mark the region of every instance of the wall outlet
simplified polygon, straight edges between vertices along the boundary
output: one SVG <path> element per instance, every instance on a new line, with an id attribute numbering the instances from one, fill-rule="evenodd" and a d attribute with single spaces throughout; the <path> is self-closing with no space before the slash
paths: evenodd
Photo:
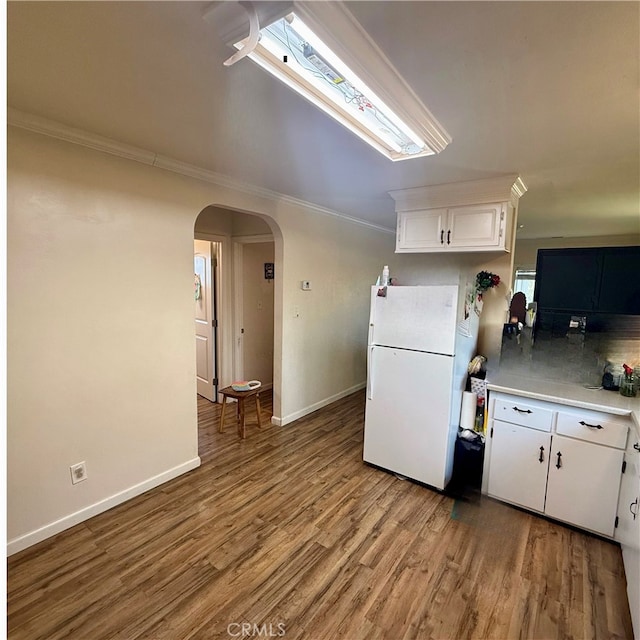
<path id="1" fill-rule="evenodd" d="M 86 464 L 84 461 L 70 466 L 71 478 L 72 484 L 76 484 L 87 479 L 87 473 Z"/>
<path id="2" fill-rule="evenodd" d="M 301 286 L 302 290 L 308 291 L 311 290 L 311 282 L 307 280 L 303 280 L 301 283 Z"/>

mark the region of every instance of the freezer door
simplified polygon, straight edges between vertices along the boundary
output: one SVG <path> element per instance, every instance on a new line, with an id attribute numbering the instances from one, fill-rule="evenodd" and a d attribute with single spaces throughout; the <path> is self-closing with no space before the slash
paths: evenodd
<path id="1" fill-rule="evenodd" d="M 370 344 L 452 355 L 454 353 L 458 299 L 458 286 L 450 285 L 435 286 L 387 286 L 385 297 L 378 296 L 378 287 L 372 287 L 369 340 Z"/>
<path id="2" fill-rule="evenodd" d="M 369 369 L 365 421 L 363 460 L 412 479 L 443 489 L 446 483 L 447 461 L 454 454 L 449 440 L 450 424 L 450 411 L 453 357 L 383 347 L 371 346 L 369 350 Z"/>

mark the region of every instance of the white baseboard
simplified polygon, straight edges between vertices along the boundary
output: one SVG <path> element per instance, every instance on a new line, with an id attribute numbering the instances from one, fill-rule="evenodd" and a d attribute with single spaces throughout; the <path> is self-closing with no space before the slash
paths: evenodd
<path id="1" fill-rule="evenodd" d="M 364 388 L 366 385 L 366 381 L 365 381 L 315 403 L 281 418 L 273 416 L 271 421 L 273 425 L 280 426 L 284 426 L 319 409 L 324 407 L 349 395 Z"/>
<path id="2" fill-rule="evenodd" d="M 201 462 L 200 457 L 190 460 L 118 493 L 35 530 L 7 542 L 7 557 L 29 547 L 124 502 L 200 466 Z"/>

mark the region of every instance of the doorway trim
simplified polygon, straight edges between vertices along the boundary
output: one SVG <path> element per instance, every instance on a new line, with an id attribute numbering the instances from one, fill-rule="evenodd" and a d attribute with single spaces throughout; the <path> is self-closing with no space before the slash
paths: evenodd
<path id="1" fill-rule="evenodd" d="M 217 276 L 216 297 L 215 304 L 217 308 L 218 326 L 218 389 L 225 387 L 233 381 L 233 337 L 232 324 L 233 320 L 232 303 L 232 270 L 229 263 L 231 256 L 231 240 L 229 236 L 198 232 L 194 232 L 194 239 L 219 243 L 220 251 L 218 258 L 216 278 Z M 216 403 L 221 399 L 217 396 Z"/>

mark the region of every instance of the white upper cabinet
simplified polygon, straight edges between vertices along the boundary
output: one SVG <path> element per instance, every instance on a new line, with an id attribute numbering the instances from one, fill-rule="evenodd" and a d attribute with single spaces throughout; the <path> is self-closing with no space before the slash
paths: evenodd
<path id="1" fill-rule="evenodd" d="M 507 210 L 507 203 L 500 204 L 476 205 L 449 209 L 449 220 L 450 246 L 456 248 L 467 248 L 471 247 L 484 248 L 505 248 L 505 221 Z"/>
<path id="2" fill-rule="evenodd" d="M 420 251 L 426 249 L 439 249 L 443 244 L 444 236 L 448 227 L 447 209 L 432 209 L 434 210 L 403 212 L 398 214 L 398 224 L 396 240 L 396 251 Z"/>
<path id="3" fill-rule="evenodd" d="M 395 191 L 389 192 L 396 202 L 397 220 L 396 253 L 435 252 L 459 252 L 512 251 L 518 199 L 527 190 L 520 178 L 512 175 L 499 178 Z"/>
<path id="4" fill-rule="evenodd" d="M 506 225 L 507 203 L 493 204 L 403 212 L 398 212 L 398 227 L 396 241 L 396 252 L 469 251 L 508 250 L 505 245 L 506 241 Z"/>

